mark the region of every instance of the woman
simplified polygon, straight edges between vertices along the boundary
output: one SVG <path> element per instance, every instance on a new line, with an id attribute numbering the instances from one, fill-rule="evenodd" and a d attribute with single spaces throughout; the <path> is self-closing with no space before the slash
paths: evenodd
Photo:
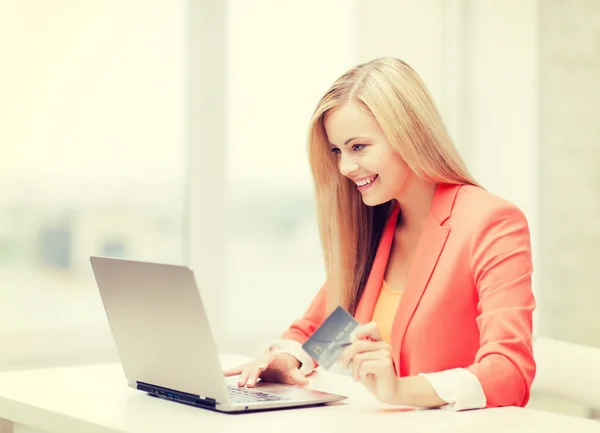
<path id="1" fill-rule="evenodd" d="M 239 386 L 254 386 L 258 378 L 304 386 L 316 365 L 301 346 L 337 305 L 345 307 L 362 325 L 355 331 L 355 340 L 343 353 L 339 363 L 380 400 L 390 404 L 448 408 L 456 410 L 527 404 L 535 370 L 532 348 L 532 315 L 535 303 L 531 287 L 532 264 L 529 229 L 525 216 L 516 206 L 484 190 L 472 179 L 445 129 L 432 99 L 418 75 L 403 61 L 385 57 L 353 68 L 337 80 L 320 101 L 311 121 L 308 142 L 310 161 L 315 183 L 319 225 L 326 267 L 326 282 L 302 318 L 298 319 L 264 355 L 224 374 L 240 375 Z"/>

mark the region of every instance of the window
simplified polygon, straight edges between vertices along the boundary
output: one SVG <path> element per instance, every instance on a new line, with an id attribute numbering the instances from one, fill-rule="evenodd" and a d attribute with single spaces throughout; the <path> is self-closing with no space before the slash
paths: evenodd
<path id="1" fill-rule="evenodd" d="M 139 0 L 93 2 L 32 0 L 0 3 L 0 51 L 3 57 L 0 87 L 0 141 L 2 148 L 0 163 L 0 361 L 0 367 L 80 359 L 112 350 L 112 341 L 88 260 L 91 254 L 179 263 L 184 259 L 184 204 L 186 188 L 185 101 L 185 2 L 146 2 Z"/>
<path id="2" fill-rule="evenodd" d="M 351 25 L 353 10 L 344 1 L 322 2 L 316 0 L 300 3 L 290 10 L 290 4 L 262 0 L 258 1 L 230 0 L 228 6 L 227 158 L 228 214 L 227 311 L 229 315 L 228 327 L 236 336 L 235 351 L 253 353 L 271 338 L 277 338 L 306 308 L 324 281 L 324 269 L 313 200 L 312 183 L 306 148 L 306 138 L 309 119 L 320 97 L 338 75 L 354 62 Z M 327 37 L 313 30 L 327 28 Z M 290 14 L 294 15 L 294 20 L 286 19 Z"/>

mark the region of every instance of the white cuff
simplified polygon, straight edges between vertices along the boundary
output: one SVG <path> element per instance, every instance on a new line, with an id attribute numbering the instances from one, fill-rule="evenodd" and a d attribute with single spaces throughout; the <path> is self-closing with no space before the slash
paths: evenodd
<path id="1" fill-rule="evenodd" d="M 309 354 L 303 349 L 301 344 L 293 340 L 278 340 L 273 342 L 268 346 L 268 350 L 271 351 L 290 354 L 296 358 L 301 363 L 300 370 L 305 376 L 313 372 L 315 367 L 315 363 Z"/>
<path id="2" fill-rule="evenodd" d="M 426 378 L 442 400 L 449 404 L 441 407 L 443 409 L 456 411 L 485 408 L 486 404 L 486 398 L 481 385 L 478 379 L 473 373 L 466 369 L 462 368 L 457 368 L 438 372 L 419 375 Z"/>

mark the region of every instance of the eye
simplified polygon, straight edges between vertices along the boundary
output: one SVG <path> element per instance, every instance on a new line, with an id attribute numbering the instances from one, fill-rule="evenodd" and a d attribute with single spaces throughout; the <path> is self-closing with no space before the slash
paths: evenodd
<path id="1" fill-rule="evenodd" d="M 331 150 L 332 153 L 337 155 L 338 154 L 340 153 L 340 149 L 336 147 L 332 147 Z"/>
<path id="2" fill-rule="evenodd" d="M 359 151 L 363 150 L 366 146 L 367 145 L 361 144 L 354 144 L 352 147 L 354 151 Z"/>

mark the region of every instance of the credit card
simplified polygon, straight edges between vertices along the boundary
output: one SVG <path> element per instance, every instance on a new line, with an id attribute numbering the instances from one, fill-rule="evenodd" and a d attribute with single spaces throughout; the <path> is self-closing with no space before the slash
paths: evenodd
<path id="1" fill-rule="evenodd" d="M 342 307 L 340 306 L 335 309 L 323 323 L 302 346 L 305 351 L 323 368 L 328 369 L 336 363 L 344 349 L 350 344 L 350 335 L 359 325 L 357 321 Z"/>

